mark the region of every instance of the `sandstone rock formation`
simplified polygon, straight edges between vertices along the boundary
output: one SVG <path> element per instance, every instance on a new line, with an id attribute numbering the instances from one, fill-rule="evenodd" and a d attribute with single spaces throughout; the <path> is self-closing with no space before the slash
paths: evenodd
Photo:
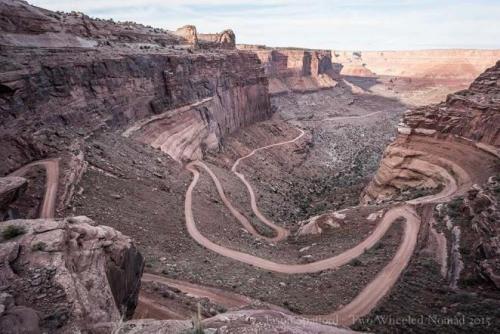
<path id="1" fill-rule="evenodd" d="M 198 33 L 196 27 L 192 25 L 187 25 L 177 29 L 173 34 L 182 38 L 187 44 L 196 48 L 199 47 L 205 49 L 221 48 L 226 49 L 234 49 L 236 45 L 236 37 L 233 31 L 230 29 L 225 30 L 219 33 L 212 34 L 206 33 Z"/>
<path id="2" fill-rule="evenodd" d="M 62 220 L 43 219 L 29 220 L 11 220 L 0 225 L 2 240 L 0 244 L 0 284 L 3 288 L 0 297 L 0 327 L 3 333 L 38 333 L 42 332 L 61 333 L 71 333 L 88 328 L 96 323 L 114 321 L 118 321 L 123 317 L 131 317 L 136 306 L 144 262 L 131 240 L 112 228 L 105 226 L 98 226 L 91 220 L 85 217 L 75 217 Z"/>
<path id="3" fill-rule="evenodd" d="M 0 221 L 3 221 L 8 209 L 8 205 L 13 202 L 26 190 L 27 186 L 27 179 L 20 177 L 6 177 L 4 178 L 0 178 Z"/>
<path id="4" fill-rule="evenodd" d="M 479 187 L 475 187 L 469 191 L 463 201 L 463 212 L 470 217 L 471 225 L 471 235 L 467 239 L 467 248 L 473 249 L 473 266 L 472 270 L 467 270 L 468 279 L 474 278 L 474 276 L 483 278 L 489 281 L 495 287 L 500 290 L 500 242 L 498 238 L 500 234 L 500 227 L 497 225 L 500 220 L 500 212 L 498 208 L 498 192 L 500 189 L 500 179 L 496 178 L 491 178 L 484 188 Z"/>
<path id="5" fill-rule="evenodd" d="M 496 62 L 500 57 L 500 51 L 496 50 L 432 50 L 410 51 L 347 51 L 333 50 L 334 61 L 343 64 L 342 74 L 356 76 L 369 76 L 380 75 L 421 78 L 444 80 L 448 79 L 457 80 L 468 80 L 469 82 L 474 79 L 481 73 Z"/>
<path id="6" fill-rule="evenodd" d="M 60 14 L 30 6 L 22 1 L 2 0 L 0 4 L 0 22 L 2 53 L 0 57 L 0 129 L 1 151 L 7 158 L 0 168 L 0 173 L 4 174 L 29 161 L 52 154 L 61 155 L 61 149 L 73 146 L 75 139 L 102 128 L 123 128 L 150 117 L 169 112 L 170 125 L 153 136 L 163 133 L 162 142 L 167 135 L 192 131 L 188 124 L 196 123 L 194 133 L 199 133 L 181 156 L 187 159 L 191 158 L 190 152 L 200 152 L 217 146 L 223 136 L 243 126 L 270 116 L 271 112 L 268 91 L 268 82 L 255 53 L 221 48 L 215 45 L 213 51 L 193 50 L 184 38 L 173 33 L 128 23 L 115 23 L 90 18 L 80 14 Z M 228 47 L 234 43 L 234 33 L 226 31 L 217 37 L 217 41 Z M 181 115 L 182 111 L 189 106 L 197 105 L 207 99 L 213 99 L 196 110 Z M 157 139 L 141 133 L 148 143 Z"/>
<path id="7" fill-rule="evenodd" d="M 236 45 L 236 39 L 235 34 L 230 28 L 219 33 L 213 34 L 198 34 L 198 38 L 200 42 L 200 44 L 203 48 L 222 47 L 220 48 L 234 49 Z"/>
<path id="8" fill-rule="evenodd" d="M 500 61 L 495 66 L 489 69 L 479 76 L 471 85 L 469 89 L 448 95 L 446 102 L 434 105 L 418 108 L 405 115 L 403 122 L 405 125 L 403 131 L 411 131 L 415 133 L 453 135 L 469 139 L 484 147 L 490 146 L 493 153 L 500 144 L 500 106 L 499 100 L 500 92 Z"/>
<path id="9" fill-rule="evenodd" d="M 256 53 L 263 64 L 267 75 L 269 78 L 269 90 L 271 95 L 277 95 L 287 93 L 291 91 L 302 93 L 316 91 L 320 89 L 331 88 L 336 85 L 335 79 L 338 78 L 338 69 L 332 63 L 331 52 L 326 50 L 312 50 L 298 49 L 276 48 L 268 48 L 264 46 L 252 45 L 238 45 L 238 48 L 244 50 L 250 50 Z"/>
<path id="10" fill-rule="evenodd" d="M 125 131 L 124 135 L 128 136 L 149 144 L 164 151 L 177 160 L 185 160 L 201 158 L 204 151 L 218 148 L 223 137 L 246 125 L 268 118 L 271 114 L 270 103 L 267 88 L 267 79 L 260 69 L 260 65 L 253 54 L 244 52 L 229 54 L 223 63 L 217 58 L 196 57 L 191 64 L 186 64 L 185 60 L 180 61 L 173 72 L 165 72 L 164 79 L 167 87 L 172 87 L 171 104 L 181 106 L 177 108 L 161 108 L 157 110 L 156 115 L 140 120 Z M 230 68 L 236 67 L 240 70 L 234 71 Z"/>
<path id="11" fill-rule="evenodd" d="M 174 34 L 179 36 L 185 39 L 187 43 L 193 46 L 194 47 L 198 47 L 198 36 L 197 31 L 195 26 L 191 25 L 187 25 L 177 29 L 174 33 Z"/>
<path id="12" fill-rule="evenodd" d="M 376 176 L 365 191 L 364 201 L 387 199 L 409 188 L 434 189 L 444 182 L 450 182 L 443 178 L 443 168 L 452 175 L 456 182 L 466 184 L 472 179 L 483 183 L 498 170 L 500 151 L 500 105 L 498 97 L 500 92 L 500 61 L 495 66 L 482 73 L 471 85 L 469 89 L 448 96 L 447 101 L 440 104 L 427 106 L 407 111 L 398 129 L 399 135 L 395 142 L 387 148 Z M 475 168 L 474 164 L 483 166 L 482 169 Z M 430 160 L 435 165 L 429 165 Z"/>

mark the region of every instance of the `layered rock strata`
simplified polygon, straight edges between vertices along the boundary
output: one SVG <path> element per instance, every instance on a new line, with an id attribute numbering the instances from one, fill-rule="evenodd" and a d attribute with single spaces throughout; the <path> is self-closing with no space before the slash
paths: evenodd
<path id="1" fill-rule="evenodd" d="M 0 225 L 2 240 L 0 244 L 0 258 L 3 264 L 0 268 L 0 283 L 3 288 L 0 298 L 4 306 L 0 315 L 0 328 L 7 333 L 37 333 L 41 332 L 64 333 L 83 331 L 97 323 L 115 321 L 131 316 L 136 306 L 144 262 L 130 238 L 107 226 L 98 226 L 91 220 L 85 217 L 75 217 L 62 220 L 43 219 L 29 220 L 11 220 Z"/>
<path id="2" fill-rule="evenodd" d="M 61 151 L 73 146 L 75 140 L 98 129 L 125 129 L 139 121 L 167 113 L 174 130 L 169 125 L 155 134 L 161 135 L 192 132 L 193 138 L 180 137 L 188 141 L 186 153 L 174 154 L 176 158 L 190 159 L 206 149 L 218 147 L 224 135 L 254 122 L 268 118 L 271 113 L 268 91 L 268 80 L 255 53 L 228 48 L 234 43 L 233 34 L 228 31 L 217 35 L 220 42 L 229 45 L 227 50 L 216 45 L 211 49 L 193 49 L 188 39 L 169 32 L 127 23 L 114 23 L 90 18 L 81 14 L 60 14 L 34 7 L 20 1 L 2 0 L 0 4 L 0 22 L 2 52 L 0 56 L 0 150 L 6 159 L 0 167 L 0 174 L 5 174 L 29 161 L 52 154 L 61 155 Z M 138 133 L 145 142 L 157 140 L 143 133 Z M 201 44 L 203 38 L 194 32 Z M 198 106 L 185 113 L 189 106 Z M 86 39 L 86 43 L 72 43 Z M 190 123 L 197 123 L 193 130 Z M 201 104 L 208 99 L 212 101 Z"/>
<path id="3" fill-rule="evenodd" d="M 244 50 L 250 50 L 257 54 L 264 66 L 266 75 L 269 77 L 269 86 L 270 94 L 274 95 L 285 94 L 291 91 L 301 93 L 310 92 L 334 87 L 337 83 L 335 79 L 338 78 L 339 66 L 333 66 L 331 52 L 326 50 L 312 50 L 298 49 L 276 48 L 268 48 L 264 46 L 252 45 L 238 45 L 237 48 Z"/>
<path id="4" fill-rule="evenodd" d="M 472 83 L 469 89 L 449 95 L 446 101 L 440 104 L 417 108 L 406 112 L 398 128 L 399 134 L 395 141 L 385 152 L 379 169 L 373 180 L 364 192 L 364 202 L 391 198 L 406 190 L 414 188 L 427 189 L 435 189 L 447 181 L 443 178 L 444 172 L 449 173 L 459 185 L 476 183 L 482 184 L 499 170 L 500 154 L 500 61 L 495 66 L 487 70 Z"/>

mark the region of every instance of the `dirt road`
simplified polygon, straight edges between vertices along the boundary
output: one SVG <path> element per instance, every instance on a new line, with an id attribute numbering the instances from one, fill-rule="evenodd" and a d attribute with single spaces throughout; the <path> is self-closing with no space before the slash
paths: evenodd
<path id="1" fill-rule="evenodd" d="M 330 314 L 308 317 L 317 320 L 327 320 L 343 325 L 350 325 L 360 317 L 369 313 L 393 286 L 407 265 L 415 248 L 421 219 L 414 210 L 414 205 L 423 203 L 440 202 L 448 199 L 458 191 L 457 181 L 442 167 L 439 174 L 448 182 L 440 193 L 413 200 L 388 210 L 381 221 L 369 236 L 353 248 L 333 257 L 306 264 L 287 264 L 279 263 L 227 248 L 213 242 L 201 234 L 197 228 L 192 209 L 192 194 L 201 174 L 196 167 L 205 169 L 214 182 L 221 198 L 233 215 L 254 235 L 262 238 L 245 217 L 231 203 L 226 197 L 222 186 L 216 175 L 202 161 L 196 161 L 185 166 L 193 175 L 193 179 L 186 192 L 185 205 L 186 226 L 191 237 L 201 245 L 219 254 L 262 269 L 288 274 L 309 273 L 334 269 L 348 263 L 372 247 L 382 238 L 393 223 L 400 217 L 406 219 L 403 239 L 394 257 L 370 283 L 348 305 Z M 200 298 L 208 298 L 217 303 L 230 307 L 242 307 L 253 302 L 250 298 L 222 290 L 169 279 L 145 273 L 143 280 L 160 282 L 177 288 L 184 292 Z M 12 173 L 11 176 L 23 176 L 33 166 L 43 166 L 47 172 L 45 194 L 39 217 L 46 218 L 53 218 L 59 177 L 59 159 L 48 159 L 31 163 Z M 254 150 L 247 155 L 238 159 L 231 169 L 242 181 L 250 194 L 252 209 L 261 221 L 276 231 L 276 236 L 268 240 L 282 240 L 288 236 L 289 231 L 273 223 L 259 212 L 252 186 L 237 169 L 240 162 L 254 155 L 258 151 L 292 143 L 298 140 L 305 134 L 299 129 L 299 135 L 291 140 L 265 146 Z M 168 313 L 168 309 L 155 306 L 153 300 L 143 297 L 140 304 L 156 312 Z"/>
<path id="2" fill-rule="evenodd" d="M 329 117 L 317 120 L 312 119 L 310 120 L 305 119 L 299 121 L 303 122 L 315 122 L 334 121 L 352 120 L 355 119 L 361 119 L 377 115 L 378 114 L 382 113 L 382 111 L 378 111 L 367 114 L 356 116 L 341 116 Z"/>
<path id="3" fill-rule="evenodd" d="M 231 169 L 231 170 L 243 183 L 246 187 L 250 197 L 250 201 L 251 207 L 253 212 L 260 221 L 266 225 L 271 228 L 276 232 L 276 237 L 269 239 L 272 241 L 279 241 L 287 238 L 289 234 L 288 230 L 276 224 L 263 215 L 258 208 L 256 201 L 256 197 L 252 187 L 245 177 L 242 173 L 237 172 L 237 168 L 240 163 L 244 160 L 251 157 L 256 153 L 263 150 L 275 147 L 289 144 L 293 143 L 297 141 L 304 136 L 305 132 L 301 129 L 297 128 L 300 134 L 293 139 L 261 147 L 254 150 L 248 154 L 236 160 Z"/>
<path id="4" fill-rule="evenodd" d="M 31 168 L 37 166 L 41 166 L 45 168 L 46 174 L 46 187 L 42 205 L 39 214 L 40 218 L 53 218 L 55 214 L 55 205 L 57 193 L 59 178 L 59 158 L 55 158 L 51 159 L 48 159 L 36 161 L 26 165 L 22 167 L 9 175 L 12 176 L 24 176 Z"/>
<path id="5" fill-rule="evenodd" d="M 456 180 L 442 166 L 437 169 L 447 184 L 440 193 L 412 200 L 399 206 L 389 209 L 372 233 L 364 240 L 353 248 L 333 257 L 305 264 L 285 264 L 272 261 L 225 247 L 213 242 L 201 234 L 197 228 L 192 209 L 192 193 L 199 179 L 200 174 L 196 167 L 201 167 L 207 171 L 212 178 L 224 203 L 230 202 L 225 196 L 222 186 L 215 175 L 206 165 L 199 161 L 195 161 L 185 166 L 193 175 L 193 179 L 186 192 L 185 207 L 186 226 L 191 237 L 201 245 L 208 249 L 226 257 L 266 270 L 289 274 L 309 273 L 335 269 L 351 261 L 372 247 L 382 238 L 393 223 L 399 218 L 405 218 L 405 226 L 403 239 L 394 257 L 382 270 L 361 292 L 355 299 L 338 311 L 329 314 L 318 316 L 310 316 L 314 319 L 333 321 L 338 324 L 345 325 L 351 325 L 359 318 L 369 313 L 393 286 L 409 262 L 415 248 L 420 225 L 420 217 L 415 213 L 414 205 L 425 203 L 440 202 L 450 199 L 459 189 Z M 238 163 L 252 156 L 258 151 L 295 142 L 305 134 L 300 129 L 300 134 L 294 139 L 262 147 L 237 160 L 231 169 L 244 183 L 250 195 L 252 209 L 262 222 L 274 229 L 277 233 L 275 239 L 286 238 L 288 231 L 268 220 L 259 212 L 252 187 L 242 174 L 237 172 Z M 232 213 L 235 208 L 229 203 L 228 207 Z M 238 212 L 240 218 L 244 215 Z M 245 224 L 249 224 L 248 219 Z"/>

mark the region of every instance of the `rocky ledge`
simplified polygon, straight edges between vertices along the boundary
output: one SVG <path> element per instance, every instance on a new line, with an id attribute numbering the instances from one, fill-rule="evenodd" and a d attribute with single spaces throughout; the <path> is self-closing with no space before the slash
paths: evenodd
<path id="1" fill-rule="evenodd" d="M 73 333 L 86 330 L 97 323 L 106 322 L 117 322 L 132 315 L 136 307 L 144 261 L 130 238 L 107 226 L 99 226 L 87 217 L 74 217 L 61 220 L 44 219 L 28 220 L 11 220 L 0 224 L 0 327 L 3 333 Z"/>
<path id="2" fill-rule="evenodd" d="M 400 130 L 402 132 L 411 132 L 419 134 L 440 135 L 452 135 L 462 137 L 485 145 L 500 146 L 500 133 L 498 125 L 500 121 L 500 60 L 496 65 L 490 68 L 480 75 L 471 85 L 469 89 L 457 92 L 448 96 L 445 102 L 418 108 L 407 113 L 404 118 Z"/>
<path id="3" fill-rule="evenodd" d="M 500 61 L 483 73 L 471 84 L 469 89 L 450 94 L 444 102 L 414 109 L 406 112 L 398 127 L 398 137 L 386 150 L 376 175 L 363 194 L 363 200 L 367 202 L 393 198 L 409 189 L 420 188 L 420 192 L 438 188 L 448 181 L 442 176 L 447 174 L 456 180 L 458 186 L 469 187 L 474 183 L 484 184 L 488 178 L 498 172 L 500 152 Z"/>

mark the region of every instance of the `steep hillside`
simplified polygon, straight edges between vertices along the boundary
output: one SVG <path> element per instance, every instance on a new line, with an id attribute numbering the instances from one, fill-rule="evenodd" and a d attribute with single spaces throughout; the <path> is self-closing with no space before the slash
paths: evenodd
<path id="1" fill-rule="evenodd" d="M 358 322 L 354 328 L 385 333 L 392 332 L 386 325 L 375 320 L 388 317 L 396 318 L 421 319 L 417 330 L 428 332 L 453 333 L 470 330 L 490 332 L 497 331 L 500 326 L 496 312 L 500 306 L 500 264 L 498 260 L 499 248 L 498 244 L 500 215 L 498 207 L 500 184 L 500 138 L 500 61 L 494 66 L 488 69 L 475 80 L 468 89 L 449 95 L 445 102 L 407 111 L 398 127 L 399 135 L 385 151 L 378 171 L 362 197 L 364 203 L 403 201 L 409 203 L 445 193 L 447 188 L 455 190 L 452 196 L 442 196 L 439 204 L 429 203 L 420 207 L 422 224 L 416 251 L 407 271 L 390 295 L 368 318 Z M 408 323 L 397 323 L 390 329 L 404 331 L 415 327 Z M 435 319 L 446 319 L 451 322 L 436 322 Z"/>
<path id="2" fill-rule="evenodd" d="M 440 104 L 417 108 L 406 112 L 398 128 L 399 135 L 395 142 L 387 148 L 378 173 L 365 192 L 364 201 L 378 200 L 390 198 L 408 188 L 437 188 L 443 181 L 438 170 L 430 168 L 423 160 L 443 161 L 438 164 L 453 172 L 458 182 L 469 183 L 473 180 L 480 183 L 484 182 L 497 171 L 500 154 L 500 107 L 499 103 L 500 83 L 500 61 L 495 66 L 482 73 L 471 85 L 469 89 L 449 95 L 446 101 Z"/>

